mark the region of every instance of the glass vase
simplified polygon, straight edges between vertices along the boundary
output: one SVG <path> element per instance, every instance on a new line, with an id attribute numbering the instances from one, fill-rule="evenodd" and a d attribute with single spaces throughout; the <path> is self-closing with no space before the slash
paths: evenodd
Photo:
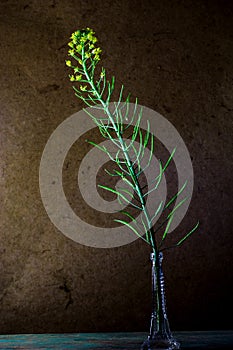
<path id="1" fill-rule="evenodd" d="M 164 283 L 164 277 L 162 267 L 163 253 L 159 252 L 158 254 L 152 253 L 151 252 L 152 274 L 152 310 L 150 326 L 150 332 L 148 337 L 141 346 L 141 350 L 163 350 L 170 350 L 179 349 L 180 345 L 174 338 L 171 333 L 167 316 Z"/>

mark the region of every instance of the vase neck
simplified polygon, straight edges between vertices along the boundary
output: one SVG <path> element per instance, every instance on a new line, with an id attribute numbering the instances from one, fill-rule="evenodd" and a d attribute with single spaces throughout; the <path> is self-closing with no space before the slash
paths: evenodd
<path id="1" fill-rule="evenodd" d="M 152 274 L 152 312 L 151 321 L 150 334 L 152 337 L 156 334 L 166 335 L 170 336 L 171 332 L 170 331 L 167 315 L 166 306 L 165 290 L 164 281 L 163 269 L 162 268 L 163 254 L 164 253 L 160 252 L 156 254 L 151 252 Z"/>

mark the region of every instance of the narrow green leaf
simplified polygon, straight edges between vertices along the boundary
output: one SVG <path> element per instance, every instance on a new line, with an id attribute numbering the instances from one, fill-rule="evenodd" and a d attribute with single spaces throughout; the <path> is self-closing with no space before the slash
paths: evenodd
<path id="1" fill-rule="evenodd" d="M 122 224 L 128 227 L 139 237 L 146 242 L 149 243 L 134 227 L 127 222 L 123 220 L 115 219 L 114 220 L 114 221 Z"/>
<path id="2" fill-rule="evenodd" d="M 125 120 L 129 119 L 128 118 L 129 112 L 129 95 L 128 95 L 125 102 L 121 104 L 121 105 L 118 109 L 119 116 L 120 116 L 121 123 L 122 129 L 121 127 L 121 132 L 125 131 L 124 130 L 124 126 L 123 128 Z"/>
<path id="3" fill-rule="evenodd" d="M 151 142 L 150 157 L 148 163 L 148 167 L 150 165 L 152 158 L 154 150 L 154 137 L 152 134 L 151 138 Z"/>
<path id="4" fill-rule="evenodd" d="M 169 207 L 174 201 L 183 191 L 187 184 L 187 180 L 182 187 L 176 194 L 177 195 L 174 195 L 170 201 L 166 204 L 165 209 Z"/>
<path id="5" fill-rule="evenodd" d="M 137 111 L 138 104 L 138 100 L 136 97 L 134 105 L 134 109 L 133 114 L 130 121 L 128 119 L 128 115 L 125 119 L 125 120 L 127 123 L 128 125 L 124 128 L 127 129 L 132 125 L 136 115 Z"/>
<path id="6" fill-rule="evenodd" d="M 108 151 L 105 146 L 100 146 L 100 145 L 95 143 L 95 142 L 87 140 L 86 139 L 87 142 L 97 148 L 102 151 L 108 155 L 109 155 Z"/>
<path id="7" fill-rule="evenodd" d="M 151 224 L 155 218 L 158 214 L 161 209 L 163 202 L 164 201 L 161 201 L 158 207 L 151 220 Z"/>
<path id="8" fill-rule="evenodd" d="M 113 91 L 114 90 L 115 82 L 115 78 L 113 75 L 111 83 L 111 90 Z"/>
<path id="9" fill-rule="evenodd" d="M 101 99 L 105 91 L 106 85 L 106 76 L 104 75 L 103 81 L 102 84 L 102 89 L 100 93 L 100 94 Z M 105 70 L 104 69 L 104 74 L 105 74 Z"/>
<path id="10" fill-rule="evenodd" d="M 193 229 L 180 240 L 176 245 L 177 246 L 181 245 L 198 227 L 199 226 L 199 222 L 197 222 L 197 223 Z"/>
<path id="11" fill-rule="evenodd" d="M 147 228 L 147 227 L 142 217 L 141 216 L 141 220 L 144 230 L 144 231 L 146 235 L 146 239 L 149 243 L 149 237 L 148 232 L 149 228 Z"/>
<path id="12" fill-rule="evenodd" d="M 175 147 L 169 157 L 164 167 L 163 168 L 163 172 L 164 172 L 170 163 L 173 158 L 174 154 L 176 150 L 176 147 Z"/>
<path id="13" fill-rule="evenodd" d="M 159 178 L 157 175 L 156 179 L 158 179 L 158 180 L 154 187 L 145 193 L 143 196 L 144 197 L 148 196 L 149 194 L 157 189 L 159 184 L 160 184 L 162 177 L 163 172 L 162 169 L 162 165 L 160 161 L 159 165 L 160 167 L 160 171 Z"/>
<path id="14" fill-rule="evenodd" d="M 89 115 L 93 121 L 98 127 L 102 126 L 102 125 L 98 119 L 92 114 L 88 111 L 89 110 L 84 109 L 85 113 Z"/>
<path id="15" fill-rule="evenodd" d="M 121 210 L 120 212 L 125 215 L 131 219 L 131 221 L 136 221 L 136 220 L 129 212 Z"/>
<path id="16" fill-rule="evenodd" d="M 125 175 L 123 174 L 124 173 L 117 170 L 114 170 L 116 174 L 122 178 L 123 180 L 125 177 Z"/>
<path id="17" fill-rule="evenodd" d="M 132 199 L 133 198 L 133 194 L 128 190 L 124 188 L 119 187 L 121 188 L 118 189 L 125 193 L 129 195 L 131 198 Z"/>
<path id="18" fill-rule="evenodd" d="M 169 219 L 171 215 L 172 216 L 175 212 L 187 199 L 187 197 L 184 198 L 184 199 L 180 201 L 177 205 L 168 216 Z"/>
<path id="19" fill-rule="evenodd" d="M 125 181 L 131 188 L 132 186 L 133 190 L 137 192 L 137 190 L 136 186 L 132 183 L 129 181 L 131 180 L 129 180 L 125 177 L 124 176 L 123 181 Z"/>
<path id="20" fill-rule="evenodd" d="M 102 185 L 98 185 L 98 187 L 99 187 L 115 194 L 120 197 L 128 204 L 138 209 L 138 210 L 142 210 L 142 208 L 133 203 L 126 197 L 121 193 L 116 190 L 115 190 L 112 188 Z"/>
<path id="21" fill-rule="evenodd" d="M 135 218 L 128 212 L 123 210 L 121 211 L 120 212 L 130 218 L 132 222 L 134 222 L 138 229 L 141 231 L 141 228 L 140 228 L 136 219 L 137 218 Z M 147 238 L 147 229 L 143 221 L 142 216 L 141 219 L 144 229 L 145 234 L 146 232 L 146 240 Z"/>
<path id="22" fill-rule="evenodd" d="M 150 124 L 148 120 L 147 121 L 147 130 L 144 140 L 144 144 L 143 142 L 144 147 L 146 147 L 148 143 L 150 135 Z"/>
<path id="23" fill-rule="evenodd" d="M 120 121 L 119 120 L 119 124 L 117 128 L 118 129 L 118 133 L 121 135 L 123 133 L 124 127 L 123 118 L 122 113 L 120 108 L 118 112 L 118 113 Z"/>
<path id="24" fill-rule="evenodd" d="M 112 173 L 106 169 L 103 170 L 109 175 L 113 177 L 117 177 L 120 175 Z"/>
<path id="25" fill-rule="evenodd" d="M 169 219 L 167 224 L 163 235 L 162 240 L 163 241 L 166 237 L 172 221 L 174 217 L 174 215 L 172 215 Z"/>

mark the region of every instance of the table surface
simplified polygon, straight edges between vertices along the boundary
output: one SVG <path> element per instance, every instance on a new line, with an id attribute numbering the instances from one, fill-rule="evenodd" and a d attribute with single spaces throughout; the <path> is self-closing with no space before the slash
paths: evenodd
<path id="1" fill-rule="evenodd" d="M 106 349 L 125 350 L 136 349 L 140 350 L 140 346 L 147 336 L 147 333 L 67 333 L 63 334 L 24 334 L 4 335 L 0 335 L 0 349 L 59 349 L 63 350 L 76 349 L 80 350 L 93 349 L 93 350 Z M 192 332 L 173 332 L 174 337 L 181 343 L 181 350 L 199 350 L 203 349 L 214 350 L 233 349 L 233 331 L 213 331 L 199 332 L 196 331 Z"/>

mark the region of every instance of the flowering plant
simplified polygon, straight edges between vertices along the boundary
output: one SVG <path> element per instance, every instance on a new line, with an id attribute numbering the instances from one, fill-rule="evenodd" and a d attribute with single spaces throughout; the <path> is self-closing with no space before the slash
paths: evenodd
<path id="1" fill-rule="evenodd" d="M 119 212 L 125 217 L 114 220 L 127 227 L 152 247 L 152 253 L 153 267 L 152 271 L 153 289 L 153 304 L 150 335 L 147 342 L 143 345 L 143 349 L 157 349 L 158 342 L 163 349 L 178 349 L 179 345 L 171 336 L 166 315 L 163 284 L 164 286 L 163 275 L 161 271 L 162 251 L 182 244 L 198 228 L 198 223 L 186 234 L 173 245 L 169 246 L 164 246 L 171 223 L 178 208 L 185 202 L 187 198 L 182 199 L 178 204 L 174 205 L 176 200 L 184 190 L 186 182 L 181 188 L 167 203 L 161 202 L 151 215 L 146 204 L 149 193 L 157 191 L 163 176 L 175 153 L 175 148 L 164 165 L 159 161 L 159 173 L 153 180 L 151 190 L 142 183 L 142 173 L 151 166 L 154 150 L 154 137 L 151 132 L 149 120 L 145 131 L 141 129 L 141 121 L 143 117 L 142 109 L 138 110 L 137 100 L 135 101 L 133 113 L 129 113 L 129 95 L 124 101 L 123 96 L 124 88 L 122 84 L 117 103 L 115 101 L 113 111 L 110 105 L 111 99 L 115 86 L 115 77 L 108 81 L 106 77 L 106 72 L 104 68 L 96 69 L 100 59 L 101 49 L 97 45 L 98 41 L 92 29 L 88 28 L 76 31 L 72 34 L 68 52 L 70 59 L 66 61 L 66 65 L 72 69 L 72 74 L 69 75 L 71 82 L 75 83 L 74 87 L 75 95 L 89 107 L 101 111 L 102 117 L 86 111 L 98 127 L 102 136 L 113 143 L 117 150 L 114 156 L 108 148 L 90 141 L 92 145 L 102 150 L 117 167 L 111 172 L 107 171 L 109 176 L 117 177 L 125 183 L 126 187 L 118 188 L 102 185 L 98 185 L 103 189 L 117 195 L 119 202 L 126 204 L 127 209 Z M 162 223 L 156 229 L 153 224 L 153 219 L 165 211 L 169 211 Z M 144 161 L 146 148 L 150 148 L 148 160 Z M 135 210 L 140 212 L 140 219 L 134 214 Z M 161 236 L 156 234 L 163 229 Z M 134 195 L 134 200 L 132 200 L 132 190 Z"/>
<path id="2" fill-rule="evenodd" d="M 68 44 L 70 48 L 68 53 L 72 60 L 67 60 L 66 65 L 71 68 L 73 72 L 69 76 L 71 82 L 77 83 L 74 87 L 76 96 L 82 100 L 90 107 L 102 109 L 104 118 L 98 118 L 93 114 L 88 113 L 99 128 L 103 137 L 112 141 L 118 149 L 114 158 L 107 148 L 89 142 L 106 153 L 109 157 L 117 166 L 113 173 L 107 172 L 111 176 L 117 176 L 121 179 L 133 190 L 137 197 L 137 204 L 132 203 L 131 198 L 131 193 L 125 188 L 118 190 L 102 185 L 98 186 L 117 195 L 120 201 L 132 206 L 142 212 L 140 227 L 139 224 L 129 211 L 120 211 L 136 225 L 132 225 L 128 220 L 114 220 L 127 226 L 138 236 L 152 246 L 153 252 L 157 255 L 163 244 L 176 211 L 184 202 L 186 197 L 172 209 L 168 214 L 163 224 L 165 228 L 160 243 L 156 242 L 156 231 L 153 226 L 153 219 L 164 210 L 170 208 L 176 199 L 184 189 L 186 184 L 185 183 L 181 189 L 164 207 L 162 201 L 154 213 L 153 216 L 149 215 L 146 205 L 146 200 L 149 193 L 145 191 L 140 182 L 140 176 L 145 169 L 150 166 L 154 149 L 154 137 L 151 135 L 149 121 L 145 136 L 140 127 L 140 123 L 142 116 L 142 109 L 137 115 L 137 100 L 133 115 L 129 118 L 127 107 L 123 116 L 121 101 L 122 103 L 124 86 L 122 86 L 118 100 L 112 113 L 109 106 L 115 83 L 114 76 L 111 82 L 107 81 L 104 67 L 97 76 L 96 72 L 96 67 L 100 59 L 101 49 L 96 45 L 98 41 L 93 30 L 89 28 L 75 31 L 71 36 L 71 40 Z M 160 161 L 160 171 L 158 176 L 154 180 L 153 191 L 157 190 L 165 171 L 172 159 L 175 149 L 163 167 Z M 150 156 L 145 168 L 142 168 L 141 164 L 144 154 L 145 147 L 150 147 Z M 176 243 L 176 247 L 180 245 L 197 229 L 197 225 Z M 130 141 L 127 134 L 127 141 L 125 135 L 134 119 L 134 126 Z M 125 100 L 124 107 L 129 103 L 129 95 Z M 139 150 L 135 145 L 136 139 L 139 139 Z"/>

